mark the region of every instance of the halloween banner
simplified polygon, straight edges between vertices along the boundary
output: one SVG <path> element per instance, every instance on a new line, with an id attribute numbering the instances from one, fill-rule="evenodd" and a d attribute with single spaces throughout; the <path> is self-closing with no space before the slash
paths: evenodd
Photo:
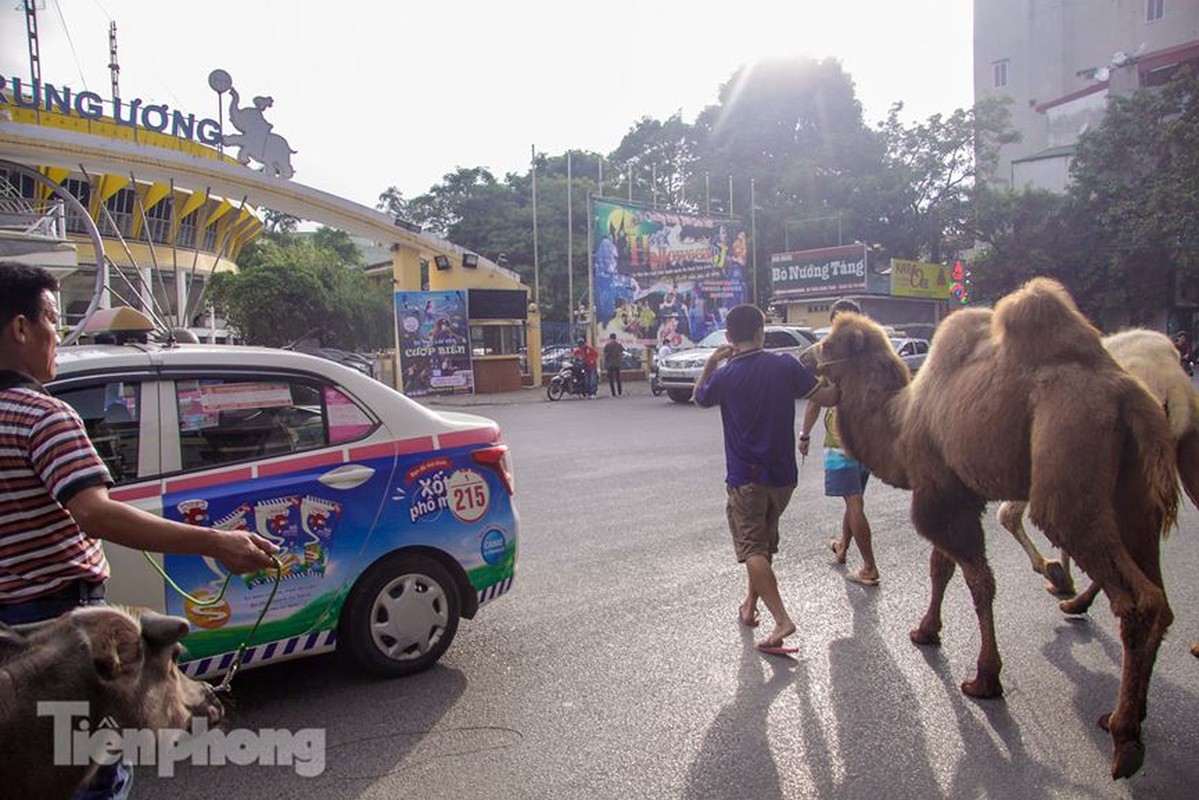
<path id="1" fill-rule="evenodd" d="M 403 392 L 409 396 L 473 392 L 473 374 L 468 334 L 467 293 L 463 291 L 402 291 L 394 294 L 397 320 L 398 344 Z"/>
<path id="2" fill-rule="evenodd" d="M 611 200 L 591 198 L 590 215 L 595 246 L 593 260 L 595 300 L 599 339 L 604 342 L 614 332 L 622 343 L 678 347 L 695 343 L 712 331 L 723 328 L 728 309 L 746 301 L 747 236 L 738 220 L 695 215 Z"/>

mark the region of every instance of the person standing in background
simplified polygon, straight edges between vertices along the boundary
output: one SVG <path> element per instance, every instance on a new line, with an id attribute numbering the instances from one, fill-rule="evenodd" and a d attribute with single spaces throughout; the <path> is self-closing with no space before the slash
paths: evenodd
<path id="1" fill-rule="evenodd" d="M 621 363 L 624 353 L 624 347 L 617 339 L 616 333 L 611 333 L 603 351 L 603 357 L 612 397 L 622 396 L 623 390 L 621 375 Z"/>

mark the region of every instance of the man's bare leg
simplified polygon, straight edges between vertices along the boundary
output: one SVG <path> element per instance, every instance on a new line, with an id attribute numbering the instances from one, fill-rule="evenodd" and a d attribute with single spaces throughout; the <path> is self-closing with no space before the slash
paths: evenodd
<path id="1" fill-rule="evenodd" d="M 864 510 L 864 495 L 854 495 L 844 497 L 846 506 L 844 522 L 863 559 L 863 565 L 858 574 L 862 578 L 878 580 L 879 575 L 872 547 L 872 531 Z"/>
<path id="2" fill-rule="evenodd" d="M 767 557 L 759 554 L 749 555 L 745 562 L 748 577 L 749 595 L 760 597 L 775 622 L 775 627 L 769 636 L 759 644 L 778 646 L 782 644 L 784 638 L 793 634 L 796 630 L 796 626 L 787 613 L 778 590 L 777 580 L 770 561 Z"/>

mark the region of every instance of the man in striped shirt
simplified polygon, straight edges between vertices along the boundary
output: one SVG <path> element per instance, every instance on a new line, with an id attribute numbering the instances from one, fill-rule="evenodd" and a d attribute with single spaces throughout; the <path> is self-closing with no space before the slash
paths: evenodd
<path id="1" fill-rule="evenodd" d="M 84 425 L 71 406 L 48 395 L 40 384 L 55 377 L 59 319 L 56 296 L 57 280 L 45 269 L 0 261 L 0 623 L 21 624 L 52 618 L 81 605 L 102 603 L 110 569 L 99 539 L 106 539 L 133 548 L 173 553 L 209 555 L 233 572 L 244 573 L 268 567 L 275 546 L 255 533 L 216 530 L 169 521 L 109 497 L 110 474 L 87 436 Z M 128 796 L 133 781 L 130 766 L 120 762 L 102 766 L 88 785 L 78 789 L 74 797 L 89 800 L 120 800 Z"/>
<path id="2" fill-rule="evenodd" d="M 0 621 L 13 625 L 54 617 L 78 605 L 101 601 L 109 569 L 100 540 L 105 539 L 133 548 L 169 553 L 214 556 L 231 572 L 244 573 L 268 567 L 275 546 L 255 533 L 223 531 L 170 521 L 111 498 L 107 490 L 112 481 L 76 413 L 68 404 L 46 394 L 40 383 L 54 378 L 59 319 L 56 297 L 57 279 L 41 268 L 0 261 Z"/>

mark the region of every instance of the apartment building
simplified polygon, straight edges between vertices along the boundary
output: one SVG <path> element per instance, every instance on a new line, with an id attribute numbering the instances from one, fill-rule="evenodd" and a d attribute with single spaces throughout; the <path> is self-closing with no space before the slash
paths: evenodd
<path id="1" fill-rule="evenodd" d="M 1011 125 L 1023 135 L 1021 141 L 1004 147 L 991 181 L 1019 188 L 1031 185 L 1059 192 L 1065 188 L 1074 147 L 1081 132 L 1100 121 L 1109 96 L 1129 94 L 1143 87 L 1165 84 L 1184 64 L 1199 72 L 1199 0 L 974 0 L 974 72 L 975 102 L 994 96 L 1010 98 Z"/>

